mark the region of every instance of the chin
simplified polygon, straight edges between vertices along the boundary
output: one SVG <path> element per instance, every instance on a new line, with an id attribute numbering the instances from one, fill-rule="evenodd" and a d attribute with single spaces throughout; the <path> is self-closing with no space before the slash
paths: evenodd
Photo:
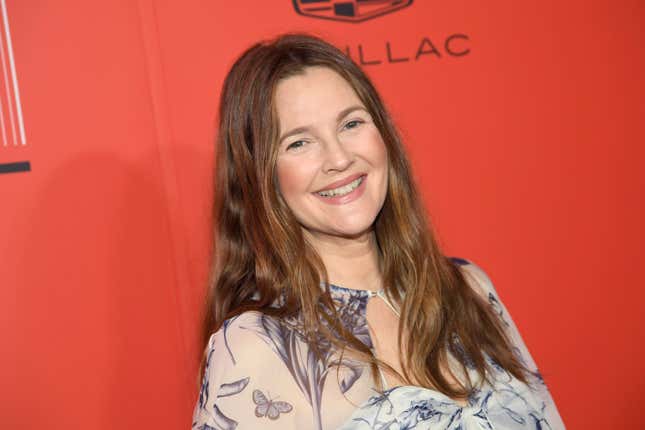
<path id="1" fill-rule="evenodd" d="M 332 234 L 340 237 L 355 238 L 359 237 L 369 232 L 373 229 L 373 221 L 368 223 L 355 223 L 348 224 L 341 226 L 336 226 Z"/>

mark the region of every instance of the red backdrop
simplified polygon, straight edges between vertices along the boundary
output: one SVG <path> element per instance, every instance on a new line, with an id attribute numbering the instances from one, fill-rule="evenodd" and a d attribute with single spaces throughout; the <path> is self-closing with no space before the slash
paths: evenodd
<path id="1" fill-rule="evenodd" d="M 235 57 L 252 42 L 286 31 L 309 31 L 327 38 L 361 61 L 381 92 L 402 132 L 427 206 L 447 253 L 474 260 L 490 274 L 540 367 L 568 428 L 620 428 L 640 421 L 640 404 L 644 399 L 642 305 L 643 218 L 644 60 L 642 50 L 645 5 L 639 0 L 451 2 L 416 1 L 401 10 L 356 23 L 297 15 L 292 1 L 118 1 L 103 2 L 3 0 L 1 78 L 3 143 L 0 147 L 0 168 L 7 170 L 12 162 L 29 161 L 28 171 L 0 174 L 0 326 L 3 348 L 0 357 L 0 428 L 47 429 L 188 428 L 197 392 L 195 371 L 201 347 L 197 333 L 211 240 L 208 223 L 212 186 L 214 123 L 220 85 Z"/>

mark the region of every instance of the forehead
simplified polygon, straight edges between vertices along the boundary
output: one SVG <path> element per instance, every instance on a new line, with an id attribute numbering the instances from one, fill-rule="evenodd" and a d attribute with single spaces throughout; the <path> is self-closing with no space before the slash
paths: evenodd
<path id="1" fill-rule="evenodd" d="M 307 67 L 302 74 L 294 75 L 279 82 L 276 87 L 275 96 L 275 105 L 281 132 L 297 127 L 312 125 L 336 118 L 337 113 L 352 105 L 364 105 L 348 82 L 336 72 L 326 67 Z"/>

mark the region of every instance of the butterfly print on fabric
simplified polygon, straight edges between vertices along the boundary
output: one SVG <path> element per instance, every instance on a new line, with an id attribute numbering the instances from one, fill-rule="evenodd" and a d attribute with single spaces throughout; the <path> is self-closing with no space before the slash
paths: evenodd
<path id="1" fill-rule="evenodd" d="M 338 356 L 338 352 L 321 333 L 315 341 L 321 354 L 317 356 L 310 347 L 303 330 L 302 316 L 279 319 L 262 314 L 254 321 L 248 321 L 239 328 L 250 330 L 257 334 L 278 356 L 286 366 L 308 403 L 312 406 L 314 419 L 314 430 L 323 430 L 321 409 L 322 394 L 328 374 L 338 369 L 340 392 L 345 394 L 361 376 L 363 372 L 361 364 L 345 358 L 341 361 Z M 372 347 L 365 318 L 365 309 L 369 296 L 362 291 L 333 286 L 334 296 L 332 296 L 338 308 L 339 317 L 345 327 L 352 330 L 352 334 L 364 342 L 367 346 Z"/>
<path id="2" fill-rule="evenodd" d="M 260 390 L 256 389 L 253 392 L 253 400 L 256 405 L 255 411 L 255 415 L 260 418 L 265 416 L 272 420 L 277 420 L 281 413 L 287 413 L 293 410 L 292 405 L 285 401 L 273 401 L 272 399 L 268 399 Z"/>

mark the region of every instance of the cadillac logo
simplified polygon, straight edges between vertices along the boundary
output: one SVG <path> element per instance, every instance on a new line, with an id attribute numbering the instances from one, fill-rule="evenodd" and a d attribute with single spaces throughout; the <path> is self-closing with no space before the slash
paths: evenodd
<path id="1" fill-rule="evenodd" d="M 360 22 L 402 9 L 412 4 L 413 0 L 292 0 L 297 13 L 305 16 L 326 19 L 349 22 Z"/>

